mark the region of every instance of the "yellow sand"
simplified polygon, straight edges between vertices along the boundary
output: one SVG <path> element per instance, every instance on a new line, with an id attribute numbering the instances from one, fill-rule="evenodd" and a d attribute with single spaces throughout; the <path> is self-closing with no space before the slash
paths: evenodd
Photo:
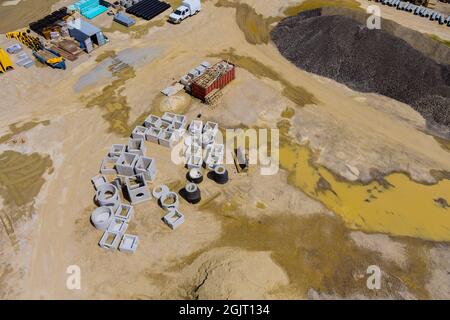
<path id="1" fill-rule="evenodd" d="M 350 228 L 359 229 L 369 232 L 380 232 L 395 235 L 417 237 L 437 241 L 450 241 L 450 208 L 445 208 L 436 204 L 435 199 L 442 198 L 450 202 L 450 180 L 443 180 L 433 185 L 424 185 L 410 180 L 408 176 L 397 172 L 384 178 L 391 186 L 386 188 L 378 182 L 373 182 L 365 185 L 338 180 L 330 171 L 319 165 L 312 163 L 312 153 L 308 147 L 304 145 L 283 144 L 280 148 L 280 158 L 281 166 L 291 172 L 288 181 L 298 187 L 311 197 L 320 201 L 328 208 L 340 216 Z M 320 189 L 317 184 L 321 176 L 329 183 L 330 187 Z"/>

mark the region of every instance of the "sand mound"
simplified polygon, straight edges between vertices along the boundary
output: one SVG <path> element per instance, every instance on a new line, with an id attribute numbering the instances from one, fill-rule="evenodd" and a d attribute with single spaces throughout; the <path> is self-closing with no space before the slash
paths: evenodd
<path id="1" fill-rule="evenodd" d="M 299 67 L 307 71 L 331 78 L 348 86 L 353 89 L 364 92 L 375 92 L 395 99 L 410 105 L 432 123 L 436 123 L 450 129 L 450 49 L 443 49 L 439 44 L 440 58 L 435 60 L 425 54 L 423 50 L 414 48 L 411 41 L 406 41 L 395 36 L 400 31 L 394 29 L 391 21 L 388 29 L 370 30 L 357 18 L 339 14 L 324 13 L 321 9 L 304 12 L 294 17 L 286 18 L 275 27 L 271 34 L 272 38 L 282 55 Z"/>
<path id="2" fill-rule="evenodd" d="M 183 270 L 183 278 L 187 278 L 186 286 L 187 296 L 191 299 L 260 299 L 271 298 L 270 293 L 278 287 L 284 285 L 288 285 L 288 278 L 282 269 L 271 260 L 269 252 L 255 252 L 232 248 L 216 248 L 202 254 L 190 265 Z"/>

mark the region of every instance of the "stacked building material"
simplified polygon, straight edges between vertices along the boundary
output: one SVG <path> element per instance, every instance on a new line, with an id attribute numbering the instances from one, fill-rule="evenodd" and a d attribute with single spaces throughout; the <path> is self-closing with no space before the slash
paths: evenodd
<path id="1" fill-rule="evenodd" d="M 135 20 L 134 20 L 128 16 L 121 12 L 118 12 L 114 17 L 113 21 L 114 21 L 127 27 L 129 27 L 135 24 Z"/>
<path id="2" fill-rule="evenodd" d="M 26 68 L 29 68 L 35 64 L 34 60 L 29 57 L 25 52 L 18 54 L 18 59 L 16 62 L 17 65 L 22 66 Z"/>
<path id="3" fill-rule="evenodd" d="M 205 102 L 208 98 L 208 95 L 213 95 L 214 94 L 224 87 L 235 78 L 235 65 L 225 61 L 221 61 L 206 69 L 203 74 L 194 79 L 191 86 L 191 92 L 193 96 L 198 98 Z"/>
<path id="4" fill-rule="evenodd" d="M 73 6 L 76 10 L 80 12 L 80 14 L 89 19 L 92 19 L 108 10 L 106 6 L 101 5 L 99 0 L 81 0 L 73 4 Z"/>
<path id="5" fill-rule="evenodd" d="M 51 29 L 55 26 L 58 21 L 62 21 L 66 20 L 68 16 L 70 16 L 67 11 L 67 7 L 64 7 L 60 9 L 56 11 L 55 11 L 41 19 L 34 22 L 30 23 L 30 29 L 40 35 L 46 37 L 47 31 Z"/>
<path id="6" fill-rule="evenodd" d="M 157 16 L 171 7 L 168 3 L 157 0 L 142 0 L 137 3 L 126 9 L 126 12 L 146 20 L 150 20 Z"/>

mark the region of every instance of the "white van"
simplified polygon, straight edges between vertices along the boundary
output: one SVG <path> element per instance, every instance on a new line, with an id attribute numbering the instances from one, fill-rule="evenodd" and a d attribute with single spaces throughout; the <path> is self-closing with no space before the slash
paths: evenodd
<path id="1" fill-rule="evenodd" d="M 173 23 L 179 23 L 188 17 L 197 14 L 201 9 L 201 1 L 199 0 L 183 0 L 181 6 L 178 7 L 174 12 L 169 15 L 169 21 Z"/>

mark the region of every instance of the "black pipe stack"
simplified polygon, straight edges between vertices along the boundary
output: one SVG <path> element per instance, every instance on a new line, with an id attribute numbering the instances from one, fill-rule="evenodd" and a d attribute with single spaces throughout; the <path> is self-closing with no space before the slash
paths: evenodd
<path id="1" fill-rule="evenodd" d="M 196 184 L 200 184 L 203 180 L 203 175 L 200 169 L 194 168 L 190 170 L 189 169 L 188 176 L 189 177 L 187 177 L 189 181 Z"/>

